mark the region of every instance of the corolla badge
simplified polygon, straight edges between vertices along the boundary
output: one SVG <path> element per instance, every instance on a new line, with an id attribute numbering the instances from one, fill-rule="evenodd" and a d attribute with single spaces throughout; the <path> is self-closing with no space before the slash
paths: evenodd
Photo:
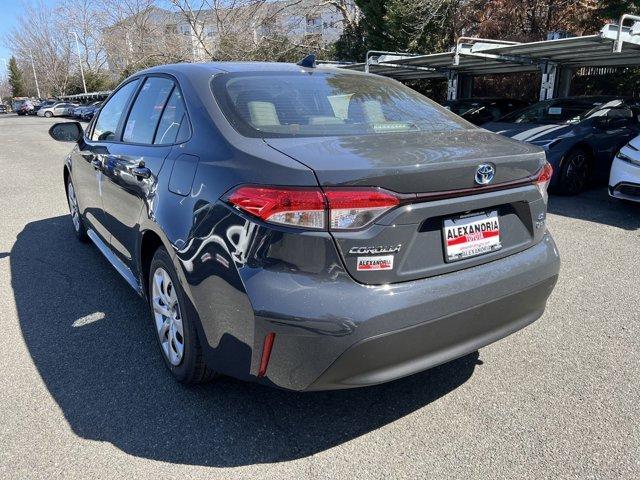
<path id="1" fill-rule="evenodd" d="M 349 254 L 357 254 L 362 255 L 366 254 L 397 253 L 401 250 L 402 244 L 398 244 L 396 245 L 366 246 L 359 246 L 353 247 L 349 250 Z"/>
<path id="2" fill-rule="evenodd" d="M 494 178 L 495 174 L 495 167 L 490 164 L 480 164 L 477 168 L 475 176 L 475 182 L 480 185 L 486 185 L 492 182 Z"/>

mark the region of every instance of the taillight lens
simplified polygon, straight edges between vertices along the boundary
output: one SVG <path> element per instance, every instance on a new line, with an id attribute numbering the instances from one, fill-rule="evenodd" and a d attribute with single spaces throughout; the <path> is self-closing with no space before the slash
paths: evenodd
<path id="1" fill-rule="evenodd" d="M 325 201 L 321 191 L 315 188 L 260 187 L 256 186 L 241 186 L 232 192 L 228 197 L 228 201 L 236 207 L 267 222 L 312 229 L 326 229 L 326 214 Z"/>
<path id="2" fill-rule="evenodd" d="M 302 228 L 315 229 L 348 230 L 358 229 L 369 225 L 383 214 L 400 203 L 398 198 L 391 193 L 375 188 L 330 188 L 324 192 L 318 188 L 272 187 L 253 186 L 241 186 L 232 191 L 226 198 L 229 203 L 241 210 L 268 222 Z"/>
<path id="3" fill-rule="evenodd" d="M 399 204 L 399 199 L 395 196 L 387 192 L 376 189 L 360 189 L 356 190 L 328 189 L 324 192 L 328 202 L 329 210 L 329 228 L 333 230 L 339 230 L 358 229 L 368 225 L 387 211 L 395 207 Z"/>
<path id="4" fill-rule="evenodd" d="M 553 172 L 553 168 L 550 163 L 546 162 L 540 171 L 537 178 L 535 181 L 535 183 L 546 202 L 548 196 L 547 191 L 550 182 L 552 177 Z"/>

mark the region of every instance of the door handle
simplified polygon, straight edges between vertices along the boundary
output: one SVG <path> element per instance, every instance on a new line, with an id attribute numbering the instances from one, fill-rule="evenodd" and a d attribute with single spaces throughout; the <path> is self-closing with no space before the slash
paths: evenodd
<path id="1" fill-rule="evenodd" d="M 151 173 L 150 169 L 144 166 L 137 166 L 139 167 L 135 167 L 132 171 L 133 175 L 137 177 L 139 179 L 147 179 L 151 177 Z"/>

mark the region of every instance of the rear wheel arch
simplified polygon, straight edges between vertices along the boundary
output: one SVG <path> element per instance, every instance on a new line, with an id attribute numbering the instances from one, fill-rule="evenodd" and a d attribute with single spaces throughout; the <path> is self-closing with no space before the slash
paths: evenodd
<path id="1" fill-rule="evenodd" d="M 581 151 L 586 154 L 591 165 L 593 165 L 595 158 L 595 153 L 593 147 L 587 143 L 583 142 L 579 142 L 574 145 L 566 151 L 566 152 L 563 156 L 559 166 L 560 171 L 563 167 L 567 158 L 573 153 L 577 151 Z"/>
<path id="2" fill-rule="evenodd" d="M 69 168 L 66 164 L 63 168 L 63 181 L 64 179 L 65 192 L 67 192 L 68 188 L 68 183 L 70 179 L 71 175 Z"/>
<path id="3" fill-rule="evenodd" d="M 587 143 L 583 142 L 580 142 L 573 146 L 571 150 L 575 150 L 575 149 L 584 151 L 588 156 L 590 162 L 594 162 L 595 160 L 595 152 L 592 146 Z"/>
<path id="4" fill-rule="evenodd" d="M 148 286 L 149 269 L 155 253 L 159 247 L 164 246 L 164 244 L 160 236 L 153 230 L 149 229 L 142 232 L 140 240 L 140 244 L 138 260 L 139 275 L 145 296 L 145 298 L 148 294 L 149 284 Z"/>

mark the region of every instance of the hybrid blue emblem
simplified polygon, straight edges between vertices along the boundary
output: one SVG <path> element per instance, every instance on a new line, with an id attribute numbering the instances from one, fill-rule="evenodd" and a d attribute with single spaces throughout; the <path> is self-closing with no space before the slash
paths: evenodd
<path id="1" fill-rule="evenodd" d="M 490 164 L 480 164 L 476 171 L 475 178 L 475 182 L 480 185 L 486 185 L 492 182 L 495 175 L 495 167 Z"/>

